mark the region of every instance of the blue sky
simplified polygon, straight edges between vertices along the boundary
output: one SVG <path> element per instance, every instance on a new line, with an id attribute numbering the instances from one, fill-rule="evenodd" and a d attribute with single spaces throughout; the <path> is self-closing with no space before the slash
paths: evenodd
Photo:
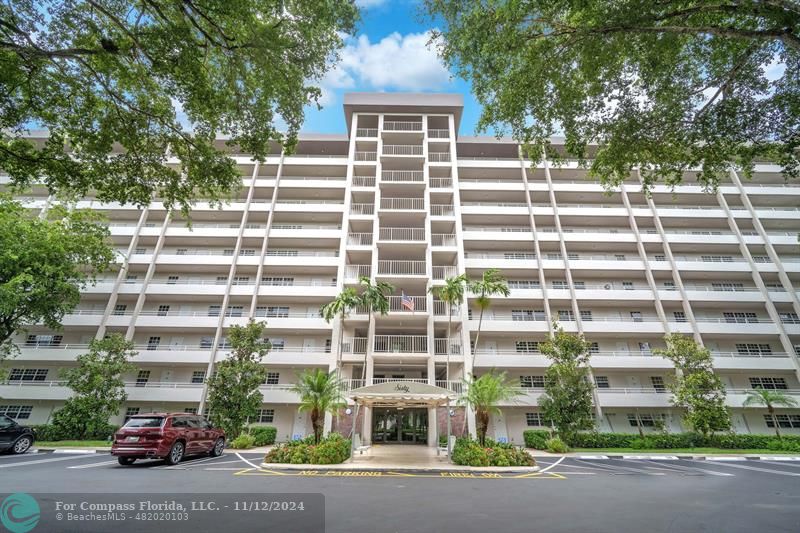
<path id="1" fill-rule="evenodd" d="M 428 31 L 434 26 L 428 21 L 422 21 L 419 15 L 419 3 L 414 0 L 357 0 L 362 16 L 355 35 L 347 38 L 345 48 L 341 51 L 342 62 L 320 82 L 323 92 L 323 109 L 308 108 L 302 132 L 342 133 L 346 131 L 342 106 L 343 93 L 357 91 L 396 92 L 453 92 L 463 94 L 465 107 L 460 129 L 461 135 L 472 135 L 481 110 L 471 94 L 469 84 L 463 80 L 454 78 L 441 63 L 433 49 L 428 47 Z"/>

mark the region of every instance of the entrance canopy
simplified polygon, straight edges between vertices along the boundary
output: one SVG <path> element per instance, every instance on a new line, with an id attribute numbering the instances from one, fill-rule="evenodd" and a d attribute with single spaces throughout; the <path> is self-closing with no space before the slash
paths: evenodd
<path id="1" fill-rule="evenodd" d="M 390 407 L 434 407 L 446 404 L 448 400 L 454 401 L 457 397 L 453 392 L 443 388 L 423 383 L 398 381 L 393 381 L 363 387 L 352 390 L 346 395 L 358 404 L 379 407 L 383 406 Z"/>

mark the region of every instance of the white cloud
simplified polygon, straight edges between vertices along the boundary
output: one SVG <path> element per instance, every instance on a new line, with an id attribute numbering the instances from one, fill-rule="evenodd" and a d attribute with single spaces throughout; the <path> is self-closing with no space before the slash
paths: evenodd
<path id="1" fill-rule="evenodd" d="M 425 91 L 439 89 L 448 83 L 451 76 L 438 57 L 434 49 L 428 46 L 431 32 L 415 33 L 403 35 L 395 32 L 374 43 L 367 36 L 363 35 L 355 39 L 346 39 L 345 47 L 340 51 L 340 62 L 321 79 L 320 84 L 322 91 L 321 105 L 328 106 L 336 103 L 336 91 L 340 89 Z M 378 0 L 362 0 L 372 2 Z"/>

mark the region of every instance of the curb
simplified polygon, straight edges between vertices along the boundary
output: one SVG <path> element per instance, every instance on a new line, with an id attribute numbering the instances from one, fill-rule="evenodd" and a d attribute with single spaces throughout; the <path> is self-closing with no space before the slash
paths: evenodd
<path id="1" fill-rule="evenodd" d="M 456 474 L 463 473 L 531 473 L 540 471 L 540 466 L 526 467 L 467 467 L 463 466 L 449 467 L 399 466 L 390 467 L 377 465 L 354 466 L 351 464 L 343 463 L 339 465 L 322 465 L 279 463 L 261 463 L 259 468 L 286 470 L 303 470 L 349 472 L 399 472 L 452 473 Z"/>
<path id="2" fill-rule="evenodd" d="M 106 449 L 79 449 L 57 448 L 34 448 L 25 453 L 33 454 L 37 453 L 42 454 L 87 454 L 85 455 L 94 454 L 105 454 L 110 453 L 110 448 Z"/>
<path id="3" fill-rule="evenodd" d="M 760 460 L 771 461 L 800 461 L 800 456 L 752 456 L 744 455 L 740 456 L 730 455 L 637 455 L 609 454 L 607 455 L 567 455 L 562 457 L 587 460 L 623 459 L 632 460 L 675 460 L 686 459 L 701 460 L 722 462 L 731 461 L 756 461 Z"/>

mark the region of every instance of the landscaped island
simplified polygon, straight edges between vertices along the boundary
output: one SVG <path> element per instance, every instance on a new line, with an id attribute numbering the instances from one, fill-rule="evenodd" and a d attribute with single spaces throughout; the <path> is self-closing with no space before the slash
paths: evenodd
<path id="1" fill-rule="evenodd" d="M 291 441 L 277 445 L 265 455 L 264 463 L 316 464 L 337 464 L 342 463 L 350 457 L 351 447 L 351 441 L 336 433 L 332 433 L 325 437 L 321 438 L 318 444 L 314 443 L 314 436 L 310 436 L 304 439 Z"/>
<path id="2" fill-rule="evenodd" d="M 477 440 L 466 438 L 458 438 L 452 452 L 452 459 L 455 464 L 478 467 L 497 466 L 503 467 L 516 466 L 535 466 L 535 460 L 525 449 L 506 443 L 500 443 L 487 438 L 482 446 Z"/>

